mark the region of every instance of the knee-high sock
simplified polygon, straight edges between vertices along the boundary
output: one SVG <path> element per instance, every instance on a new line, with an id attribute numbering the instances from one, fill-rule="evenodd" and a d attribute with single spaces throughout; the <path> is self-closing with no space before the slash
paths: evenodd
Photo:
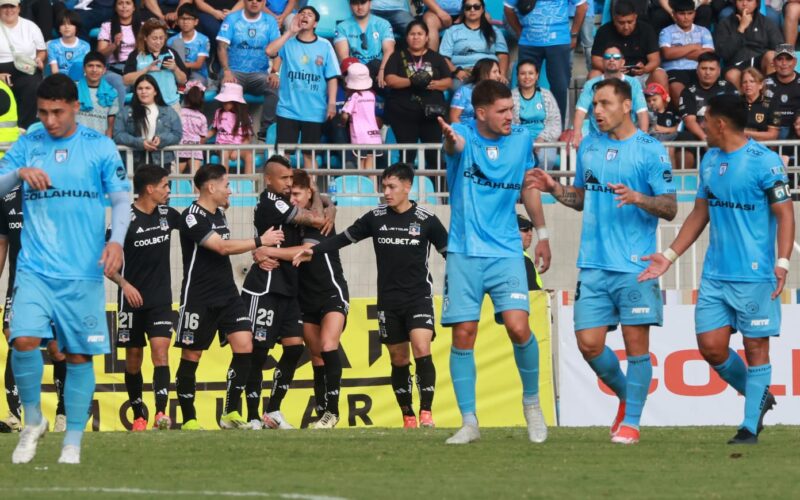
<path id="1" fill-rule="evenodd" d="M 144 417 L 144 406 L 142 398 L 143 386 L 143 379 L 141 371 L 134 373 L 130 373 L 126 371 L 124 377 L 125 384 L 129 398 L 129 402 L 132 410 L 134 420 Z"/>
<path id="2" fill-rule="evenodd" d="M 746 385 L 748 374 L 747 368 L 744 362 L 737 352 L 730 348 L 727 360 L 719 365 L 711 365 L 720 376 L 724 380 L 739 393 L 744 395 L 746 390 Z"/>
<path id="3" fill-rule="evenodd" d="M 9 349 L 7 357 L 4 378 L 6 398 L 10 413 L 18 419 L 21 419 L 21 405 L 19 397 L 19 393 L 14 378 L 12 364 L 12 357 L 13 349 Z"/>
<path id="4" fill-rule="evenodd" d="M 41 421 L 42 416 L 40 403 L 41 399 L 41 387 L 43 371 L 43 360 L 39 350 L 21 351 L 12 348 L 13 372 L 20 398 L 24 411 L 25 425 L 38 425 Z"/>
<path id="5" fill-rule="evenodd" d="M 283 353 L 273 374 L 273 386 L 267 410 L 268 413 L 280 410 L 280 405 L 288 390 L 293 379 L 298 362 L 303 353 L 304 348 L 301 345 L 283 346 Z"/>
<path id="6" fill-rule="evenodd" d="M 757 428 L 760 415 L 771 380 L 771 375 L 772 371 L 771 364 L 766 364 L 757 366 L 750 366 L 747 370 L 747 375 L 745 395 L 745 410 L 744 419 L 742 426 L 754 434 L 758 434 Z"/>
<path id="7" fill-rule="evenodd" d="M 342 374 L 342 366 L 339 354 L 339 349 L 332 351 L 327 351 L 320 353 L 324 361 L 325 379 L 325 383 L 326 411 L 339 416 L 339 402 Z"/>
<path id="8" fill-rule="evenodd" d="M 155 399 L 156 413 L 166 413 L 169 396 L 169 387 L 170 373 L 169 366 L 155 366 L 153 374 L 153 390 Z"/>
<path id="9" fill-rule="evenodd" d="M 66 364 L 66 360 L 60 361 L 53 361 L 54 382 L 57 398 L 57 404 L 56 415 L 65 415 L 64 392 L 64 388 L 67 369 Z"/>
<path id="10" fill-rule="evenodd" d="M 522 382 L 523 390 L 523 404 L 528 405 L 538 403 L 539 381 L 539 354 L 538 343 L 532 331 L 531 336 L 527 342 L 523 344 L 512 344 L 513 348 L 516 365 Z"/>
<path id="11" fill-rule="evenodd" d="M 315 402 L 317 415 L 321 417 L 325 410 L 326 406 L 326 392 L 325 369 L 325 365 L 320 365 L 318 366 L 313 366 L 313 383 Z"/>
<path id="12" fill-rule="evenodd" d="M 470 349 L 465 350 L 452 347 L 450 355 L 450 370 L 455 394 L 458 406 L 461 413 L 464 424 L 477 424 L 476 413 L 476 370 L 474 356 L 474 351 Z"/>
<path id="13" fill-rule="evenodd" d="M 65 445 L 71 445 L 80 446 L 83 433 L 89 414 L 95 387 L 95 377 L 92 360 L 79 364 L 67 363 L 67 374 L 64 392 L 66 415 L 66 432 L 63 443 Z"/>
<path id="14" fill-rule="evenodd" d="M 649 353 L 641 356 L 628 356 L 628 360 L 626 396 L 625 416 L 622 424 L 638 428 L 641 416 L 648 392 L 652 377 L 652 365 Z"/>
<path id="15" fill-rule="evenodd" d="M 260 405 L 263 381 L 263 369 L 265 361 L 267 357 L 267 351 L 263 349 L 254 349 L 251 358 L 251 367 L 245 388 L 245 392 L 247 407 L 247 417 L 248 421 L 255 420 L 260 420 L 259 406 Z"/>
<path id="16" fill-rule="evenodd" d="M 251 368 L 252 360 L 252 353 L 233 353 L 231 362 L 227 373 L 226 396 L 224 412 L 229 413 L 239 411 L 241 406 L 241 395 L 246 385 Z"/>
<path id="17" fill-rule="evenodd" d="M 618 358 L 610 348 L 606 346 L 603 351 L 599 356 L 588 361 L 589 365 L 601 380 L 622 400 L 626 400 L 626 386 L 627 384 L 626 377 L 621 370 Z"/>
<path id="18" fill-rule="evenodd" d="M 415 358 L 416 370 L 415 370 L 417 386 L 420 398 L 420 411 L 431 411 L 434 397 L 436 380 L 436 369 L 431 355 L 427 355 L 419 358 Z"/>
<path id="19" fill-rule="evenodd" d="M 398 366 L 392 365 L 391 378 L 391 382 L 397 402 L 403 414 L 407 416 L 411 416 L 415 415 L 413 408 L 412 383 L 409 366 L 411 365 Z"/>
<path id="20" fill-rule="evenodd" d="M 181 359 L 176 374 L 176 390 L 182 413 L 184 423 L 190 420 L 196 419 L 196 415 L 194 403 L 196 390 L 196 371 L 198 366 L 198 362 Z"/>

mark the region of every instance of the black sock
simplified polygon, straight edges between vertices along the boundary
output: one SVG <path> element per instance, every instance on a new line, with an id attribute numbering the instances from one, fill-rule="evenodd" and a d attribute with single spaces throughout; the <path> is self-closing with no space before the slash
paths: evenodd
<path id="1" fill-rule="evenodd" d="M 339 416 L 339 398 L 342 374 L 342 365 L 338 350 L 323 352 L 321 354 L 324 361 L 326 392 L 326 411 Z"/>
<path id="2" fill-rule="evenodd" d="M 6 398 L 9 410 L 17 419 L 21 419 L 21 405 L 17 388 L 15 382 L 12 366 L 12 350 L 9 345 L 4 376 L 5 389 L 6 393 Z"/>
<path id="3" fill-rule="evenodd" d="M 64 396 L 64 387 L 67 370 L 66 364 L 66 360 L 58 361 L 52 360 L 54 375 L 54 382 L 57 398 L 57 406 L 56 415 L 65 415 Z"/>
<path id="4" fill-rule="evenodd" d="M 298 362 L 303 353 L 304 349 L 302 345 L 283 346 L 283 353 L 274 371 L 272 392 L 270 398 L 267 409 L 267 413 L 280 410 L 281 403 L 286 394 L 293 379 Z"/>
<path id="5" fill-rule="evenodd" d="M 196 388 L 196 378 L 195 374 L 198 367 L 198 362 L 181 359 L 176 375 L 176 390 L 183 417 L 183 422 L 196 419 L 196 415 L 194 403 Z"/>
<path id="6" fill-rule="evenodd" d="M 416 366 L 416 380 L 420 398 L 420 411 L 431 411 L 435 388 L 436 378 L 436 371 L 431 354 L 420 358 L 415 358 Z"/>
<path id="7" fill-rule="evenodd" d="M 168 366 L 155 366 L 153 374 L 153 390 L 155 398 L 156 413 L 166 413 L 169 396 L 169 390 L 170 372 Z"/>
<path id="8" fill-rule="evenodd" d="M 263 380 L 263 369 L 265 361 L 267 357 L 267 351 L 262 349 L 255 349 L 251 355 L 251 367 L 245 388 L 245 392 L 247 407 L 247 421 L 260 420 L 259 408 L 261 400 L 261 396 Z"/>
<path id="9" fill-rule="evenodd" d="M 143 378 L 141 372 L 133 374 L 126 371 L 124 376 L 125 384 L 128 393 L 130 406 L 133 411 L 133 419 L 143 418 L 143 405 L 142 394 Z"/>
<path id="10" fill-rule="evenodd" d="M 317 415 L 320 416 L 324 413 L 326 405 L 326 393 L 325 366 L 321 365 L 322 366 L 313 366 L 314 391 L 316 410 Z"/>
<path id="11" fill-rule="evenodd" d="M 403 414 L 409 416 L 415 415 L 412 406 L 412 386 L 409 365 L 399 367 L 392 364 L 391 380 L 392 386 L 399 406 Z"/>
<path id="12" fill-rule="evenodd" d="M 233 353 L 232 360 L 227 373 L 226 401 L 224 412 L 227 414 L 235 411 L 239 411 L 241 403 L 241 394 L 245 387 L 251 368 L 252 358 L 252 353 Z"/>

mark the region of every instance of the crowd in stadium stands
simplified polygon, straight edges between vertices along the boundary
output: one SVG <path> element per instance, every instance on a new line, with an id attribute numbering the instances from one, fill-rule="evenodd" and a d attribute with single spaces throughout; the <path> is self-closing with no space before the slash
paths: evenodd
<path id="1" fill-rule="evenodd" d="M 81 109 L 78 120 L 137 150 L 136 160 L 165 161 L 188 173 L 204 159 L 201 151 L 161 152 L 172 144 L 328 143 L 373 145 L 391 141 L 402 144 L 441 142 L 438 116 L 455 123 L 472 118 L 471 90 L 480 80 L 495 79 L 513 87 L 514 122 L 530 129 L 537 143 L 565 140 L 577 147 L 586 134 L 597 129 L 592 117 L 592 84 L 605 78 L 622 78 L 633 87 L 632 115 L 638 126 L 660 140 L 704 140 L 703 119 L 706 99 L 721 93 L 741 93 L 750 112 L 747 134 L 757 140 L 798 139 L 796 120 L 800 106 L 800 75 L 795 71 L 800 0 L 729 0 L 605 0 L 520 0 L 405 0 L 349 0 L 349 12 L 331 0 L 248 0 L 0 0 L 0 80 L 14 96 L 19 127 L 26 129 L 36 122 L 35 89 L 46 73 L 63 72 L 79 83 Z M 579 46 L 585 55 L 587 79 L 572 110 L 567 96 L 573 83 L 573 53 Z M 371 168 L 381 165 L 367 149 L 348 153 L 348 164 Z M 239 160 L 242 173 L 255 171 L 251 151 L 225 152 L 223 162 Z M 557 164 L 555 150 L 536 147 L 537 157 L 549 167 Z M 248 106 L 261 103 L 260 124 L 252 123 Z M 687 150 L 681 159 L 689 167 L 698 160 Z M 438 156 L 432 151 L 425 164 L 436 168 Z M 601 12 L 608 21 L 595 27 Z M 306 151 L 305 166 L 316 160 Z"/>

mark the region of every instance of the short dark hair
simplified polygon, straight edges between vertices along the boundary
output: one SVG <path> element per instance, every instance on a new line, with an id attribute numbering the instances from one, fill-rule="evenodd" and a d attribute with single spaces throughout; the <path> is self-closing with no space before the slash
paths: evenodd
<path id="1" fill-rule="evenodd" d="M 473 90 L 471 102 L 474 108 L 481 106 L 491 105 L 492 104 L 499 99 L 510 98 L 512 97 L 510 89 L 503 83 L 493 80 L 483 80 L 475 85 Z"/>
<path id="2" fill-rule="evenodd" d="M 698 65 L 703 62 L 715 62 L 719 65 L 721 65 L 721 57 L 714 52 L 705 52 L 699 55 L 696 61 Z"/>
<path id="3" fill-rule="evenodd" d="M 266 160 L 265 165 L 271 163 L 277 163 L 287 168 L 292 168 L 289 159 L 282 155 L 278 154 L 274 154 Z"/>
<path id="4" fill-rule="evenodd" d="M 80 30 L 82 26 L 81 19 L 77 11 L 69 10 L 63 10 L 57 17 L 56 22 L 56 26 L 59 27 L 63 24 L 66 19 L 69 23 L 77 28 L 77 30 Z"/>
<path id="5" fill-rule="evenodd" d="M 220 164 L 209 163 L 201 166 L 199 168 L 195 174 L 194 179 L 194 183 L 198 190 L 202 188 L 207 182 L 220 179 L 228 173 L 226 167 Z"/>
<path id="6" fill-rule="evenodd" d="M 138 195 L 142 194 L 147 186 L 154 185 L 160 183 L 164 178 L 169 176 L 169 171 L 163 167 L 153 164 L 144 164 L 135 169 L 133 179 L 134 192 Z"/>
<path id="7" fill-rule="evenodd" d="M 89 51 L 85 56 L 83 62 L 83 67 L 86 67 L 87 64 L 93 62 L 99 62 L 105 67 L 107 66 L 105 57 L 100 52 L 96 51 Z"/>
<path id="8" fill-rule="evenodd" d="M 629 0 L 618 0 L 614 6 L 613 11 L 613 16 L 626 16 L 634 14 L 637 14 L 636 8 L 633 2 Z"/>
<path id="9" fill-rule="evenodd" d="M 540 72 L 540 68 L 533 60 L 529 59 L 520 59 L 517 64 L 516 72 L 519 76 L 520 68 L 524 65 L 533 65 L 538 73 Z"/>
<path id="10" fill-rule="evenodd" d="M 429 34 L 429 29 L 427 25 L 420 19 L 415 19 L 409 23 L 406 27 L 405 31 L 404 38 L 407 38 L 412 28 L 416 27 L 420 27 L 428 36 Z"/>
<path id="11" fill-rule="evenodd" d="M 611 87 L 613 90 L 615 95 L 620 96 L 625 100 L 632 100 L 632 92 L 630 84 L 623 80 L 616 78 L 606 78 L 595 83 L 592 88 L 595 93 L 601 89 L 607 87 Z"/>
<path id="12" fill-rule="evenodd" d="M 78 100 L 78 94 L 77 87 L 74 81 L 66 75 L 62 73 L 57 73 L 49 76 L 41 82 L 37 90 L 37 98 L 52 100 L 63 100 L 70 103 Z"/>
<path id="13" fill-rule="evenodd" d="M 674 12 L 678 12 L 695 11 L 695 4 L 694 0 L 670 0 L 670 5 L 673 11 Z"/>
<path id="14" fill-rule="evenodd" d="M 603 49 L 602 53 L 604 54 L 610 49 L 617 49 L 623 56 L 624 58 L 624 51 L 622 46 L 614 43 L 612 43 L 603 48 L 605 49 Z"/>
<path id="15" fill-rule="evenodd" d="M 309 174 L 305 170 L 299 169 L 295 169 L 293 172 L 293 187 L 304 189 L 311 189 L 311 180 Z"/>
<path id="16" fill-rule="evenodd" d="M 177 9 L 177 15 L 178 17 L 186 15 L 194 18 L 199 20 L 199 14 L 197 10 L 192 3 L 186 3 L 182 5 Z"/>
<path id="17" fill-rule="evenodd" d="M 318 11 L 313 6 L 307 5 L 298 10 L 298 13 L 306 10 L 310 10 L 314 15 L 316 23 L 317 21 L 318 23 L 320 19 L 320 15 Z"/>
<path id="18" fill-rule="evenodd" d="M 724 119 L 732 125 L 737 131 L 743 131 L 747 124 L 748 114 L 746 102 L 742 96 L 734 94 L 720 94 L 712 97 L 707 101 L 706 112 Z"/>
<path id="19" fill-rule="evenodd" d="M 381 175 L 381 181 L 385 180 L 390 177 L 395 177 L 402 181 L 407 181 L 413 183 L 414 175 L 414 168 L 408 163 L 402 162 L 398 162 L 391 165 L 384 170 Z"/>

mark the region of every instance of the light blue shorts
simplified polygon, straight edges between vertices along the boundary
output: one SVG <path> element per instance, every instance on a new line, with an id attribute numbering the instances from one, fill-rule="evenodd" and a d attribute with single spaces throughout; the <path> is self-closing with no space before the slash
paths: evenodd
<path id="1" fill-rule="evenodd" d="M 627 273 L 595 269 L 581 269 L 576 287 L 574 311 L 574 327 L 576 331 L 591 328 L 606 326 L 612 331 L 619 325 L 654 325 L 661 326 L 663 322 L 663 301 L 657 279 L 641 282 L 637 281 L 638 273 Z"/>
<path id="2" fill-rule="evenodd" d="M 776 286 L 776 282 L 731 282 L 704 278 L 701 282 L 695 312 L 696 332 L 699 334 L 730 325 L 734 332 L 739 331 L 743 336 L 756 338 L 780 335 L 781 321 L 781 306 L 779 297 L 772 300 L 771 295 Z"/>
<path id="3" fill-rule="evenodd" d="M 75 280 L 62 280 L 49 278 L 20 270 L 16 277 L 10 323 L 11 332 L 10 340 L 20 337 L 36 337 L 44 339 L 53 338 L 53 329 L 60 350 L 67 353 L 90 355 L 106 354 L 110 352 L 110 343 L 105 313 L 105 293 L 102 281 Z"/>
<path id="4" fill-rule="evenodd" d="M 497 314 L 509 310 L 518 310 L 529 311 L 529 296 L 526 271 L 522 253 L 517 257 L 474 257 L 461 254 L 448 253 L 447 257 L 441 325 L 451 325 L 462 322 L 479 320 L 484 294 L 489 294 Z"/>

